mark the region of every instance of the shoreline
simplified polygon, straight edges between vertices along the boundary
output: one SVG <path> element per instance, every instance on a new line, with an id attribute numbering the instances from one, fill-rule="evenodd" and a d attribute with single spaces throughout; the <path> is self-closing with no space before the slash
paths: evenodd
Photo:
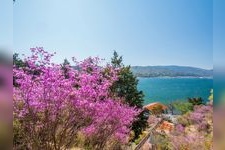
<path id="1" fill-rule="evenodd" d="M 142 76 L 144 77 L 136 76 L 138 78 L 152 78 L 167 79 L 213 79 L 213 77 L 201 77 L 187 76 L 179 76 L 175 77 L 165 76 L 151 77 L 146 77 Z"/>

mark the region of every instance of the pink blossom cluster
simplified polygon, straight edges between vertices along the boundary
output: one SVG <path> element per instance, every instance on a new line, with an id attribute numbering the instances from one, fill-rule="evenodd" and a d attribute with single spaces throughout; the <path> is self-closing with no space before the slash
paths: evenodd
<path id="1" fill-rule="evenodd" d="M 148 118 L 147 123 L 148 121 L 148 125 L 150 125 L 150 126 L 155 124 L 160 121 L 161 118 L 159 118 L 154 115 L 150 115 Z"/>
<path id="2" fill-rule="evenodd" d="M 27 65 L 23 68 L 13 67 L 13 74 L 16 79 L 18 86 L 13 88 L 14 115 L 14 119 L 20 122 L 21 131 L 23 131 L 25 141 L 29 143 L 30 147 L 42 145 L 40 148 L 50 148 L 53 146 L 56 148 L 71 146 L 78 132 L 82 132 L 87 136 L 94 136 L 100 138 L 115 139 L 125 143 L 130 131 L 130 126 L 140 111 L 135 108 L 129 107 L 120 99 L 114 96 L 109 90 L 111 86 L 117 79 L 117 74 L 118 70 L 109 65 L 105 66 L 99 66 L 100 61 L 99 58 L 89 58 L 80 62 L 73 61 L 76 69 L 66 65 L 68 75 L 67 79 L 63 73 L 61 65 L 57 64 L 51 63 L 51 59 L 54 54 L 50 54 L 42 48 L 39 47 L 31 49 L 33 55 L 24 59 Z"/>
<path id="3" fill-rule="evenodd" d="M 213 128 L 213 117 L 212 119 L 213 111 L 213 106 L 211 105 L 197 105 L 199 106 L 195 106 L 193 112 L 188 113 L 182 116 L 183 120 L 186 120 L 187 124 L 181 123 L 182 124 L 177 124 L 174 132 L 169 135 L 169 141 L 172 148 L 173 149 L 177 150 L 182 149 L 196 149 L 203 150 L 207 149 L 211 150 L 212 149 L 213 131 L 212 126 Z"/>
<path id="4" fill-rule="evenodd" d="M 196 126 L 198 130 L 209 131 L 207 130 L 212 130 L 213 113 L 213 106 L 211 105 L 203 105 L 201 106 L 196 106 L 194 107 L 194 111 L 189 114 L 189 118 L 190 122 Z"/>
<path id="5" fill-rule="evenodd" d="M 174 150 L 191 150 L 195 149 L 202 150 L 206 150 L 206 149 L 208 150 L 208 146 L 206 144 L 206 140 L 203 134 L 196 132 L 197 133 L 189 134 L 185 134 L 174 136 L 169 135 L 171 136 L 169 136 L 170 144 L 170 148 Z"/>

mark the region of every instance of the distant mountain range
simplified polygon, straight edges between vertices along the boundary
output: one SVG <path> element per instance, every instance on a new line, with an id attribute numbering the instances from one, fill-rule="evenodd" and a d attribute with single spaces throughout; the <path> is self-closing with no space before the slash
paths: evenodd
<path id="1" fill-rule="evenodd" d="M 134 74 L 138 77 L 213 77 L 213 69 L 208 70 L 194 67 L 180 66 L 132 66 L 131 69 Z"/>

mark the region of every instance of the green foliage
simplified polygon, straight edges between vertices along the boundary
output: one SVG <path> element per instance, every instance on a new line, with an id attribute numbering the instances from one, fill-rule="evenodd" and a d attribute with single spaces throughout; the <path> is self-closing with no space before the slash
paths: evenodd
<path id="1" fill-rule="evenodd" d="M 193 110 L 193 104 L 189 102 L 188 102 L 177 101 L 173 103 L 173 105 L 176 110 L 182 114 L 187 114 L 185 113 L 189 112 Z"/>
<path id="2" fill-rule="evenodd" d="M 70 63 L 65 57 L 63 64 L 63 66 L 69 65 L 70 67 Z"/>
<path id="3" fill-rule="evenodd" d="M 211 103 L 213 103 L 213 89 L 211 89 L 209 98 L 208 98 Z"/>
<path id="4" fill-rule="evenodd" d="M 138 81 L 134 75 L 132 73 L 130 69 L 130 66 L 126 66 L 128 67 L 122 67 L 120 70 L 119 74 L 119 78 L 112 87 L 112 91 L 117 94 L 117 96 L 121 97 L 125 97 L 125 101 L 131 106 L 137 106 L 138 108 L 142 108 L 143 104 L 143 98 L 144 96 L 142 91 L 138 91 L 137 88 Z"/>
<path id="5" fill-rule="evenodd" d="M 61 64 L 61 67 L 63 71 L 63 73 L 65 77 L 65 78 L 69 78 L 69 73 L 68 75 L 69 72 L 68 67 L 70 67 L 70 62 L 66 59 L 65 58 L 63 64 Z"/>
<path id="6" fill-rule="evenodd" d="M 146 132 L 142 132 L 139 136 L 134 142 L 137 146 L 146 135 L 147 133 Z"/>
<path id="7" fill-rule="evenodd" d="M 123 59 L 121 55 L 120 57 L 116 51 L 114 51 L 113 56 L 111 59 L 111 63 L 113 67 L 117 68 L 124 67 L 123 62 L 122 64 Z"/>
<path id="8" fill-rule="evenodd" d="M 193 106 L 198 105 L 202 105 L 203 103 L 204 105 L 203 100 L 201 97 L 196 97 L 198 98 L 188 98 L 188 102 L 192 104 Z"/>
<path id="9" fill-rule="evenodd" d="M 19 57 L 19 54 L 18 53 L 14 53 L 13 56 L 13 65 L 18 68 L 23 67 L 27 66 L 26 65 L 26 63 L 22 61 Z"/>
<path id="10" fill-rule="evenodd" d="M 41 71 L 37 69 L 35 70 L 31 70 L 25 68 L 28 67 L 29 69 L 29 64 L 25 61 L 23 61 L 20 57 L 19 59 L 19 55 L 18 53 L 14 53 L 13 56 L 13 66 L 16 68 L 23 68 L 23 70 L 31 74 L 36 75 L 40 75 Z M 13 75 L 13 85 L 14 87 L 18 87 L 19 85 L 16 81 L 17 78 Z"/>
<path id="11" fill-rule="evenodd" d="M 124 64 L 122 62 L 122 56 L 119 56 L 117 52 L 115 51 L 114 51 L 112 60 L 111 61 L 112 66 L 119 69 L 119 74 L 118 72 L 119 79 L 113 84 L 111 88 L 111 92 L 117 96 L 122 97 L 120 98 L 125 98 L 125 103 L 129 104 L 129 106 L 136 107 L 142 109 L 143 106 L 144 96 L 143 92 L 138 90 L 137 88 L 138 82 L 137 78 L 133 75 L 132 71 L 130 66 L 124 66 Z M 146 116 L 144 111 L 140 113 L 137 120 L 133 123 L 132 128 L 135 134 L 134 139 L 138 138 L 138 137 L 141 133 L 143 130 L 143 129 L 147 127 L 147 116 Z"/>
<path id="12" fill-rule="evenodd" d="M 13 56 L 13 66 L 19 68 L 27 66 L 26 65 L 26 63 L 22 61 L 19 57 L 19 54 L 18 53 L 14 53 Z M 17 87 L 20 85 L 16 82 L 16 78 L 14 75 L 13 78 L 13 86 Z"/>

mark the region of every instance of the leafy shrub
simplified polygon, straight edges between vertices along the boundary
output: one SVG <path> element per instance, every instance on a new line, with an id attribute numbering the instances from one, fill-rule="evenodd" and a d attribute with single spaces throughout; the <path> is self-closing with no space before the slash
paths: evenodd
<path id="1" fill-rule="evenodd" d="M 184 114 L 193 110 L 193 104 L 188 102 L 176 101 L 178 102 L 174 102 L 173 105 L 176 110 L 182 114 Z"/>

